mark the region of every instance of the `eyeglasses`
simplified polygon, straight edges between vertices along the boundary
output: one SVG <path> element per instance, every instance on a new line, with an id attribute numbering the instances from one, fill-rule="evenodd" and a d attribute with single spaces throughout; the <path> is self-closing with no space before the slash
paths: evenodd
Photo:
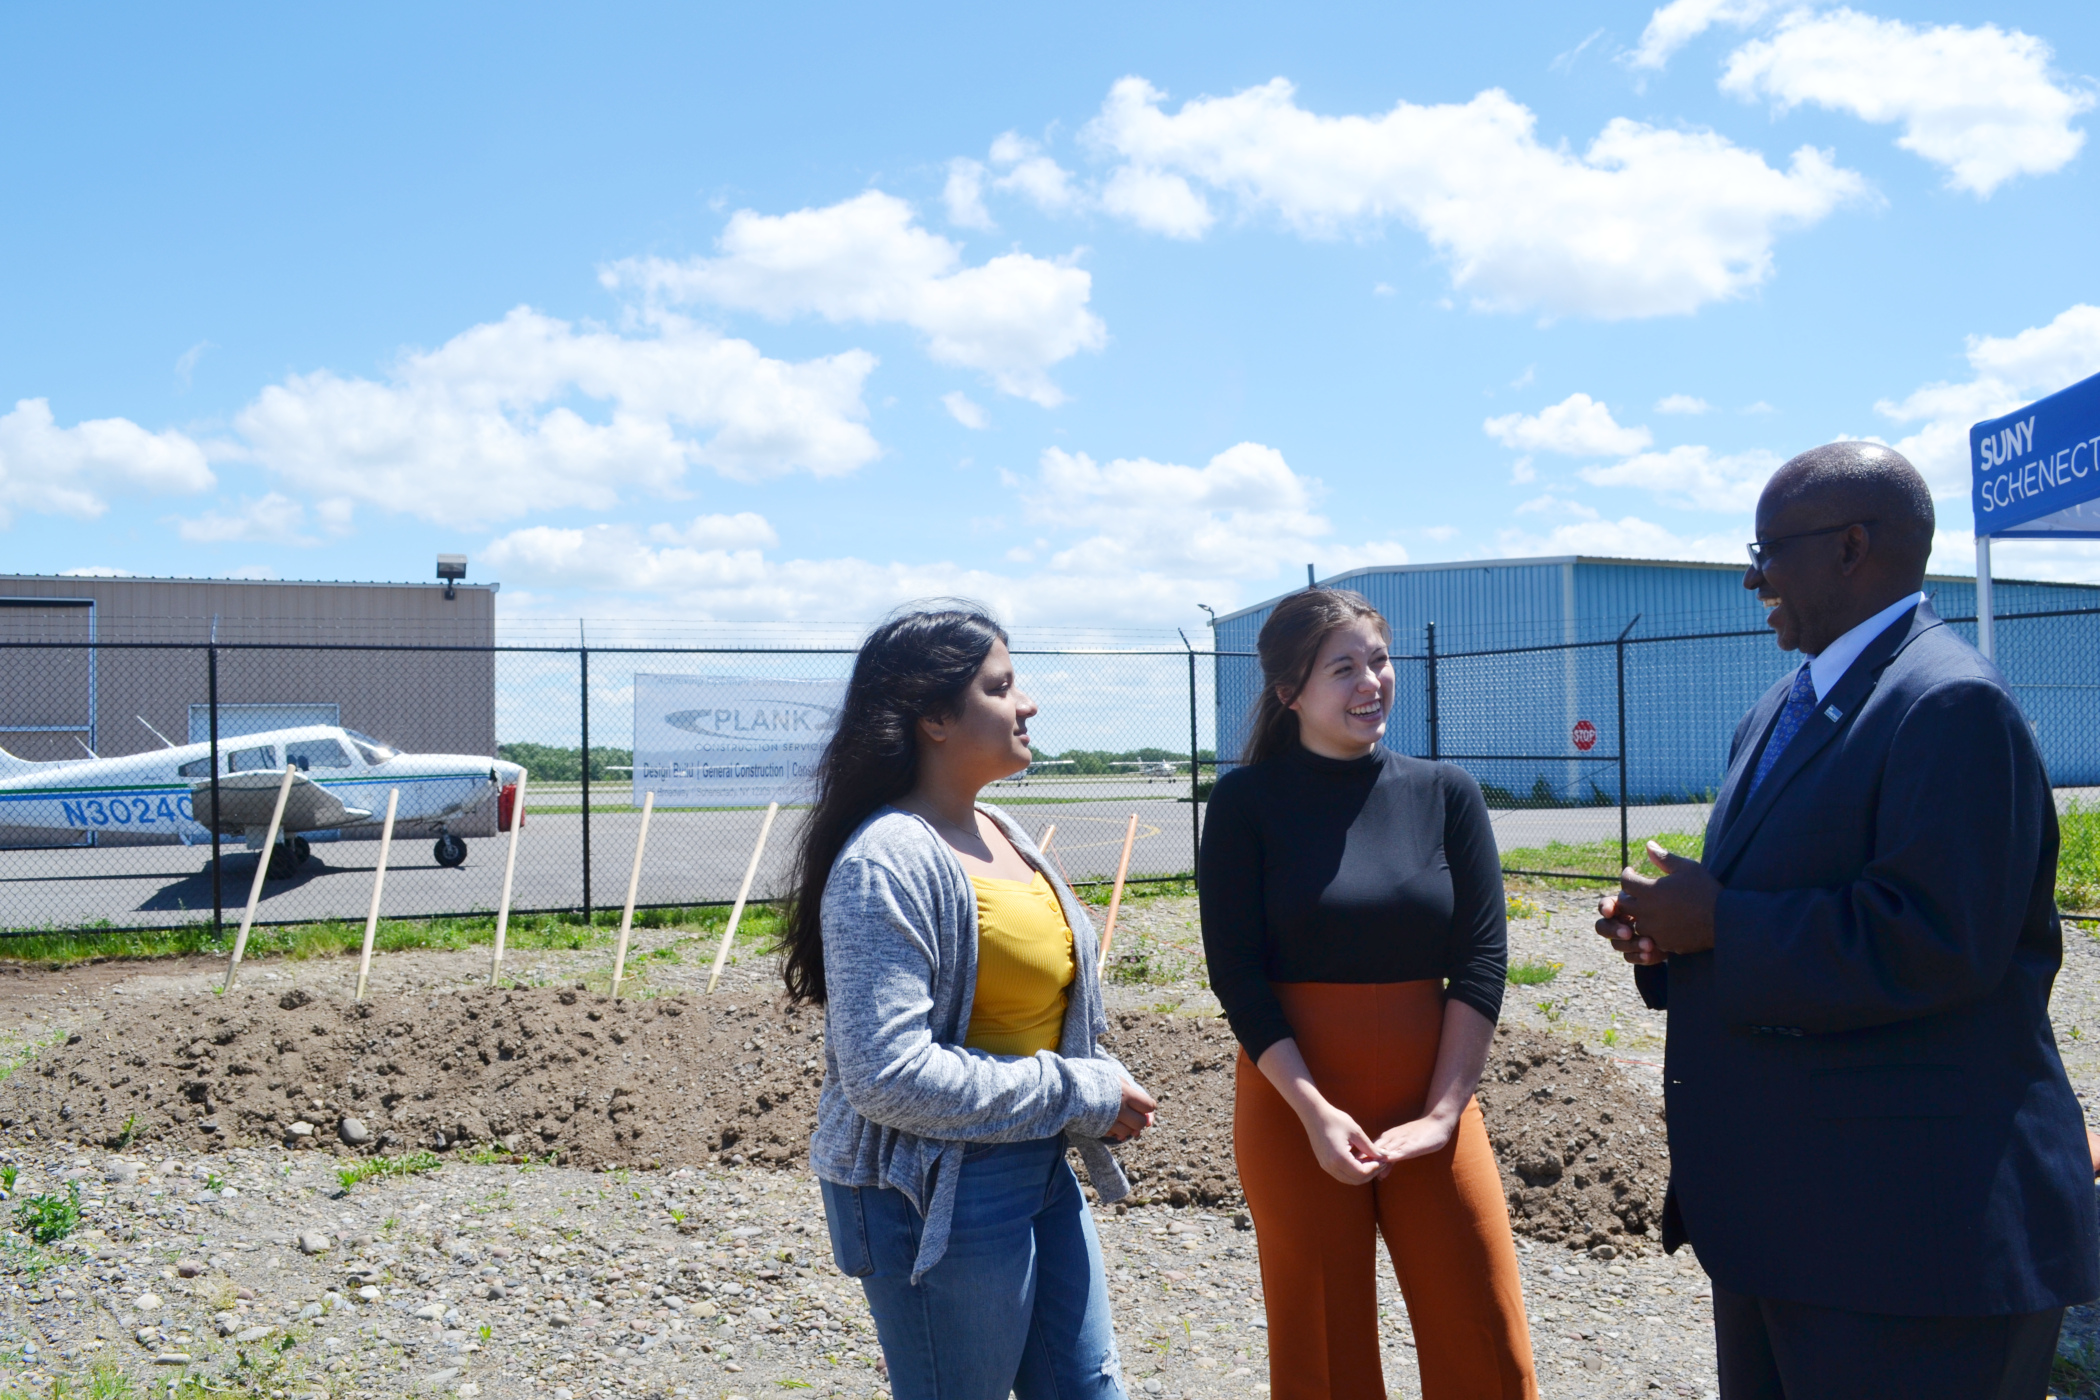
<path id="1" fill-rule="evenodd" d="M 1753 568 L 1763 571 L 1776 552 L 1774 547 L 1788 541 L 1837 533 L 1850 529 L 1855 525 L 1867 526 L 1877 524 L 1877 520 L 1867 519 L 1821 529 L 1747 543 L 1746 549 Z"/>

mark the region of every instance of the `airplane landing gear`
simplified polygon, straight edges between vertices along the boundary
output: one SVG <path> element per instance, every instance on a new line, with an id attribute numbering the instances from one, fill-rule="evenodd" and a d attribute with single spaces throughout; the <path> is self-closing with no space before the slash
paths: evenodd
<path id="1" fill-rule="evenodd" d="M 467 845 L 463 839 L 449 832 L 442 832 L 433 846 L 433 857 L 441 867 L 455 868 L 463 864 L 467 857 Z"/>
<path id="2" fill-rule="evenodd" d="M 311 849 L 309 843 L 304 837 L 293 836 L 281 840 L 270 852 L 266 878 L 282 879 L 290 877 L 309 859 Z"/>

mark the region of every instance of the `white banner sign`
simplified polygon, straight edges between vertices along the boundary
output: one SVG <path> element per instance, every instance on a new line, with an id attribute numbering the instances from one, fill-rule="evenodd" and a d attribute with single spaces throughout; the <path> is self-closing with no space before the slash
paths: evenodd
<path id="1" fill-rule="evenodd" d="M 816 764 L 831 734 L 844 695 L 845 681 L 801 681 L 636 673 L 634 677 L 634 802 L 639 807 L 646 792 L 656 791 L 658 806 L 748 806 L 771 802 L 800 803 L 810 801 Z"/>

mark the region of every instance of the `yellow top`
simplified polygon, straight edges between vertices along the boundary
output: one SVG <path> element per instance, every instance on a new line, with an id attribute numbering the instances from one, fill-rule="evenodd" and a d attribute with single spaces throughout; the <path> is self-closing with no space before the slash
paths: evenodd
<path id="1" fill-rule="evenodd" d="M 965 1046 L 1001 1055 L 1026 1056 L 1058 1047 L 1075 966 L 1072 934 L 1057 897 L 1040 871 L 1029 882 L 971 876 L 978 908 L 978 976 Z"/>

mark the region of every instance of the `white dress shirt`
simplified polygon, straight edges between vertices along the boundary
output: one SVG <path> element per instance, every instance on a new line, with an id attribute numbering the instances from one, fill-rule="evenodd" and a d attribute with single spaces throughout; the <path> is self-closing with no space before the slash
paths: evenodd
<path id="1" fill-rule="evenodd" d="M 1808 662 L 1817 702 L 1821 702 L 1828 693 L 1842 678 L 1866 647 L 1896 620 L 1926 600 L 1927 595 L 1921 590 L 1891 605 L 1849 630 Z"/>

